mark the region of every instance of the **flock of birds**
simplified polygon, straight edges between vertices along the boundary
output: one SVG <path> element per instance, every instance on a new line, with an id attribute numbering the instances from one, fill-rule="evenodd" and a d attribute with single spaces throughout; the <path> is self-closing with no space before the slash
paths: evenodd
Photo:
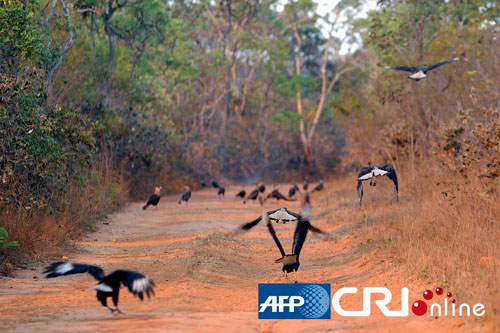
<path id="1" fill-rule="evenodd" d="M 236 232 L 247 232 L 261 222 L 265 224 L 281 255 L 282 256 L 274 261 L 282 264 L 282 271 L 288 280 L 288 273 L 293 273 L 295 277 L 300 265 L 299 256 L 309 231 L 327 236 L 324 232 L 311 224 L 312 216 L 310 198 L 310 193 L 323 190 L 324 184 L 323 179 L 309 192 L 310 178 L 307 176 L 301 190 L 297 184 L 292 184 L 287 196 L 283 195 L 275 186 L 269 194 L 265 195 L 266 186 L 262 183 L 255 184 L 255 188 L 249 193 L 243 188 L 234 197 L 242 199 L 244 204 L 249 200 L 260 202 L 261 212 L 260 216 L 253 220 L 240 226 Z M 98 282 L 92 289 L 96 290 L 98 301 L 113 313 L 122 313 L 118 307 L 119 292 L 122 284 L 129 289 L 128 290 L 142 301 L 146 295 L 147 299 L 154 294 L 153 288 L 155 284 L 151 279 L 141 273 L 130 270 L 118 270 L 106 275 L 100 267 L 81 263 L 63 262 L 54 262 L 46 268 L 44 272 L 48 278 L 84 273 L 88 273 Z M 362 182 L 370 180 L 370 186 L 376 186 L 376 177 L 386 176 L 393 181 L 396 191 L 396 200 L 398 196 L 398 182 L 396 173 L 392 164 L 362 167 L 357 177 L 357 189 L 360 206 L 362 202 L 363 190 Z M 284 249 L 271 222 L 284 224 L 294 222 L 296 223 L 291 252 L 287 253 Z M 300 195 L 303 203 L 300 215 L 284 207 L 269 211 L 265 210 L 264 203 L 270 199 L 289 201 L 296 201 Z M 142 209 L 145 210 L 150 206 L 157 208 L 160 200 L 162 187 L 158 185 Z M 186 186 L 186 190 L 181 196 L 178 204 L 188 203 L 192 195 L 192 187 Z M 225 188 L 215 180 L 211 180 L 212 187 L 217 190 L 217 196 L 225 196 Z M 108 297 L 112 299 L 115 308 L 109 306 L 107 301 Z M 206 183 L 201 179 L 200 185 L 206 188 Z"/>
<path id="2" fill-rule="evenodd" d="M 274 261 L 282 264 L 282 270 L 288 279 L 288 273 L 294 273 L 295 277 L 300 265 L 299 256 L 309 231 L 325 235 L 323 231 L 311 224 L 312 214 L 309 193 L 324 190 L 324 182 L 322 181 L 310 191 L 308 191 L 310 180 L 307 176 L 301 190 L 295 183 L 288 191 L 288 196 L 283 195 L 276 187 L 268 194 L 264 195 L 266 187 L 263 183 L 257 183 L 255 187 L 248 195 L 245 187 L 235 195 L 245 203 L 250 200 L 258 200 L 261 206 L 261 214 L 258 218 L 239 227 L 238 231 L 245 232 L 253 228 L 263 220 L 281 255 L 282 256 Z M 146 276 L 139 272 L 128 270 L 117 270 L 107 275 L 99 266 L 68 262 L 55 262 L 48 266 L 44 272 L 48 278 L 84 273 L 89 273 L 98 283 L 93 287 L 97 292 L 97 299 L 113 313 L 122 313 L 118 307 L 118 301 L 120 288 L 123 284 L 128 290 L 142 301 L 146 297 L 154 295 L 154 282 Z M 395 184 L 396 201 L 399 193 L 398 180 L 394 167 L 390 164 L 374 166 L 365 166 L 360 169 L 357 179 L 357 190 L 359 203 L 361 207 L 363 196 L 363 182 L 370 180 L 370 186 L 376 186 L 376 177 L 386 176 Z M 458 57 L 429 66 L 412 67 L 404 66 L 388 66 L 384 68 L 410 72 L 409 79 L 417 81 L 426 78 L 428 72 L 442 66 L 459 60 Z M 284 249 L 275 231 L 271 221 L 286 223 L 296 222 L 291 252 L 287 253 Z M 289 201 L 295 201 L 300 193 L 302 197 L 302 209 L 300 214 L 291 211 L 284 207 L 269 211 L 265 211 L 264 202 L 269 199 Z M 145 210 L 150 206 L 157 208 L 160 200 L 162 187 L 158 185 L 143 208 Z M 188 203 L 192 195 L 192 189 L 186 185 L 186 190 L 182 195 L 178 203 Z M 211 184 L 217 191 L 218 196 L 225 197 L 225 187 L 212 179 Z M 112 298 L 114 308 L 110 307 L 107 302 L 107 298 Z M 206 187 L 206 182 L 202 178 L 199 185 Z"/>

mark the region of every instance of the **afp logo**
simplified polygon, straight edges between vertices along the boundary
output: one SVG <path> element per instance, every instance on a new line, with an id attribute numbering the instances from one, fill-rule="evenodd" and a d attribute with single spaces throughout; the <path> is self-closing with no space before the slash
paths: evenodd
<path id="1" fill-rule="evenodd" d="M 330 284 L 259 284 L 259 319 L 331 319 L 331 309 L 330 305 L 331 295 Z"/>

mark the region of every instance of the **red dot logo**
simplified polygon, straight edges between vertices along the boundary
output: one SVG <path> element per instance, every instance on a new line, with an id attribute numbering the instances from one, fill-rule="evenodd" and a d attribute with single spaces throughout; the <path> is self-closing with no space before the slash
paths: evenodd
<path id="1" fill-rule="evenodd" d="M 451 292 L 448 292 L 447 295 L 447 297 L 451 298 L 453 296 Z"/>
<path id="2" fill-rule="evenodd" d="M 423 296 L 425 300 L 429 300 L 433 298 L 433 292 L 430 290 L 426 290 L 423 292 Z"/>
<path id="3" fill-rule="evenodd" d="M 442 295 L 443 293 L 443 289 L 441 287 L 437 287 L 436 290 L 436 294 L 438 295 Z"/>
<path id="4" fill-rule="evenodd" d="M 452 303 L 456 303 L 456 300 L 454 299 L 453 298 Z"/>
<path id="5" fill-rule="evenodd" d="M 420 300 L 413 302 L 412 306 L 412 310 L 415 315 L 420 316 L 424 315 L 427 311 L 427 305 L 424 301 Z"/>

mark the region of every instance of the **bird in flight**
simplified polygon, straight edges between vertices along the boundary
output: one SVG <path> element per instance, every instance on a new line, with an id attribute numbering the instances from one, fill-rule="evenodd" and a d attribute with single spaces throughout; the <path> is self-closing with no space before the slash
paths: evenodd
<path id="1" fill-rule="evenodd" d="M 267 219 L 272 221 L 276 221 L 276 223 L 282 222 L 284 225 L 288 222 L 294 222 L 300 219 L 300 215 L 289 210 L 285 207 L 283 207 L 278 209 L 266 212 Z M 247 223 L 240 226 L 240 230 L 247 231 L 255 226 L 264 219 L 262 215 L 252 221 Z M 263 198 L 259 197 L 259 201 L 262 200 L 263 202 Z"/>
<path id="2" fill-rule="evenodd" d="M 263 205 L 264 201 L 261 195 L 259 198 L 262 209 L 262 216 L 253 221 L 245 224 L 240 227 L 240 229 L 247 231 L 256 225 L 261 221 L 265 222 L 269 232 L 270 233 L 282 256 L 282 257 L 274 261 L 277 263 L 283 263 L 282 271 L 284 272 L 286 278 L 288 279 L 288 273 L 294 273 L 296 279 L 296 273 L 300 265 L 299 256 L 306 238 L 308 231 L 311 230 L 312 232 L 324 234 L 320 229 L 315 227 L 309 222 L 312 217 L 309 196 L 307 193 L 303 199 L 301 215 L 288 211 L 285 207 L 275 211 L 266 212 Z M 270 221 L 276 218 L 279 213 L 290 215 L 298 222 L 295 231 L 291 254 L 286 254 L 276 233 Z"/>
<path id="3" fill-rule="evenodd" d="M 189 198 L 190 200 L 191 194 L 191 188 L 189 186 L 185 186 L 186 190 L 187 191 L 183 193 L 181 197 L 181 200 L 177 203 L 181 204 L 184 201 L 187 205 Z"/>
<path id="4" fill-rule="evenodd" d="M 79 263 L 65 262 L 54 262 L 45 268 L 44 272 L 47 278 L 54 278 L 60 276 L 84 273 L 88 273 L 94 277 L 99 283 L 91 288 L 97 291 L 97 299 L 101 302 L 102 306 L 106 307 L 113 313 L 122 313 L 118 307 L 119 292 L 121 284 L 127 287 L 130 292 L 136 296 L 142 301 L 145 293 L 148 298 L 155 293 L 153 289 L 155 285 L 153 281 L 146 276 L 138 272 L 129 270 L 118 270 L 114 271 L 108 275 L 105 275 L 102 269 L 97 266 Z M 115 309 L 107 305 L 107 298 L 112 297 Z"/>
<path id="5" fill-rule="evenodd" d="M 357 188 L 359 201 L 359 205 L 361 206 L 363 194 L 363 187 L 362 182 L 370 179 L 370 186 L 376 186 L 376 177 L 385 176 L 392 180 L 395 186 L 396 194 L 396 200 L 398 200 L 398 182 L 397 175 L 394 168 L 391 164 L 383 164 L 385 165 L 374 166 L 370 166 L 362 167 L 359 172 L 358 177 Z"/>
<path id="6" fill-rule="evenodd" d="M 156 189 L 155 190 L 154 193 L 151 195 L 145 206 L 143 206 L 143 210 L 145 210 L 149 207 L 148 206 L 152 205 L 157 208 L 160 198 L 160 193 L 162 189 L 161 185 L 154 188 Z"/>
<path id="7" fill-rule="evenodd" d="M 450 63 L 455 62 L 460 60 L 461 59 L 457 57 L 450 60 L 440 62 L 430 66 L 426 65 L 419 67 L 396 66 L 384 66 L 385 69 L 391 69 L 409 72 L 413 73 L 407 77 L 413 80 L 418 81 L 427 77 L 427 72 L 431 70 L 435 69 L 439 67 Z"/>

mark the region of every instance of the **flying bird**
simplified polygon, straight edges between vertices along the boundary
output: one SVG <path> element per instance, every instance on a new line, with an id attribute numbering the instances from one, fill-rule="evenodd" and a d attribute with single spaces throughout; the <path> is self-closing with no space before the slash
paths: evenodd
<path id="1" fill-rule="evenodd" d="M 285 207 L 283 207 L 278 209 L 266 212 L 268 220 L 274 221 L 277 223 L 281 222 L 285 224 L 289 222 L 294 222 L 300 219 L 300 215 L 289 210 Z M 263 219 L 262 215 L 252 221 L 244 224 L 238 229 L 245 231 L 248 231 L 262 221 Z M 263 202 L 263 198 L 259 197 L 259 201 L 262 200 Z"/>
<path id="2" fill-rule="evenodd" d="M 259 199 L 262 209 L 262 216 L 255 220 L 241 226 L 240 229 L 244 230 L 248 230 L 257 224 L 262 220 L 266 223 L 268 230 L 276 244 L 282 256 L 282 257 L 274 261 L 277 263 L 283 263 L 282 271 L 284 272 L 286 278 L 288 278 L 288 273 L 296 273 L 300 265 L 299 256 L 309 230 L 316 233 L 325 234 L 320 229 L 313 226 L 310 222 L 312 216 L 309 198 L 310 197 L 306 194 L 303 201 L 302 212 L 301 216 L 295 213 L 291 214 L 297 221 L 297 225 L 294 233 L 294 237 L 291 254 L 286 254 L 276 233 L 270 221 L 274 218 L 272 212 L 265 212 L 263 204 L 264 200 L 260 196 Z M 288 213 L 293 213 L 284 208 L 283 209 Z M 277 213 L 279 210 L 273 212 Z"/>
<path id="3" fill-rule="evenodd" d="M 244 189 L 240 190 L 236 195 L 236 197 L 239 197 L 243 199 L 244 198 L 246 194 L 246 190 Z"/>
<path id="4" fill-rule="evenodd" d="M 191 188 L 189 186 L 185 186 L 186 190 L 187 191 L 183 193 L 181 197 L 181 200 L 177 203 L 181 204 L 184 201 L 187 205 L 189 198 L 190 200 L 191 194 Z"/>
<path id="5" fill-rule="evenodd" d="M 449 63 L 455 62 L 460 60 L 461 59 L 457 57 L 450 60 L 445 61 L 437 63 L 433 65 L 428 66 L 426 65 L 419 67 L 394 66 L 384 66 L 384 68 L 404 71 L 412 73 L 412 74 L 407 77 L 413 80 L 418 81 L 427 77 L 427 72 Z"/>
<path id="6" fill-rule="evenodd" d="M 143 206 L 143 210 L 145 210 L 149 207 L 148 206 L 152 205 L 157 208 L 160 198 L 160 193 L 162 189 L 161 185 L 154 188 L 156 189 L 155 190 L 154 193 L 151 195 L 145 206 Z"/>
<path id="7" fill-rule="evenodd" d="M 290 201 L 294 201 L 297 199 L 291 199 L 287 198 L 282 194 L 280 193 L 278 189 L 274 189 L 272 192 L 267 195 L 266 199 L 274 198 L 278 200 L 278 201 L 281 200 Z"/>
<path id="8" fill-rule="evenodd" d="M 320 182 L 311 192 L 320 191 L 324 189 L 324 182 L 322 179 Z"/>
<path id="9" fill-rule="evenodd" d="M 390 164 L 383 164 L 385 165 L 374 166 L 370 166 L 362 167 L 358 175 L 357 189 L 359 200 L 360 207 L 362 203 L 363 191 L 363 187 L 362 182 L 370 179 L 370 186 L 376 186 L 376 177 L 385 176 L 392 180 L 395 186 L 396 194 L 396 200 L 398 200 L 398 181 L 396 173 L 394 167 Z"/>
<path id="10" fill-rule="evenodd" d="M 211 183 L 214 189 L 215 188 L 219 188 L 219 184 L 214 180 L 212 178 Z"/>
<path id="11" fill-rule="evenodd" d="M 307 176 L 305 180 L 305 183 L 303 185 L 303 190 L 306 190 L 307 192 L 309 184 L 310 180 L 311 179 Z"/>
<path id="12" fill-rule="evenodd" d="M 221 185 L 220 184 L 218 192 L 218 196 L 223 195 L 221 196 L 225 196 L 225 188 Z"/>
<path id="13" fill-rule="evenodd" d="M 142 301 L 145 293 L 148 298 L 155 293 L 153 289 L 155 283 L 146 276 L 138 272 L 129 270 L 117 270 L 106 276 L 100 267 L 96 266 L 79 263 L 63 262 L 54 262 L 45 268 L 46 278 L 52 278 L 60 276 L 84 273 L 88 273 L 94 277 L 99 283 L 91 288 L 97 290 L 97 299 L 101 302 L 102 306 L 106 307 L 112 312 L 122 313 L 118 307 L 119 292 L 121 284 L 127 287 L 130 292 L 136 296 Z M 112 298 L 115 308 L 112 308 L 106 304 L 108 296 Z"/>
<path id="14" fill-rule="evenodd" d="M 314 227 L 310 222 L 312 215 L 309 196 L 307 193 L 303 199 L 301 216 L 297 223 L 294 236 L 291 254 L 286 254 L 270 223 L 267 224 L 269 230 L 282 256 L 282 257 L 274 261 L 277 263 L 282 263 L 283 265 L 282 269 L 287 279 L 287 274 L 293 272 L 295 276 L 295 280 L 297 280 L 296 275 L 300 265 L 299 256 L 303 246 L 309 230 L 312 232 L 324 234 L 324 232 L 318 228 Z"/>
<path id="15" fill-rule="evenodd" d="M 290 198 L 294 196 L 297 192 L 301 192 L 300 191 L 299 187 L 295 184 L 293 184 L 293 185 L 290 189 L 288 193 L 288 197 Z"/>

